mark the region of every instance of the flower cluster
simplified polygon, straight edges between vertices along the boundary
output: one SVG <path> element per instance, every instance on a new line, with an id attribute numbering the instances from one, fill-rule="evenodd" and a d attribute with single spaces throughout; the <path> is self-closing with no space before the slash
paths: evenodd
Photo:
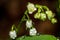
<path id="1" fill-rule="evenodd" d="M 42 6 L 37 4 L 36 7 L 38 11 L 35 15 L 34 13 L 34 18 L 37 19 L 44 21 L 45 21 L 47 17 L 51 22 L 51 23 L 55 24 L 53 23 L 57 23 L 57 20 L 54 18 L 55 14 L 50 10 L 49 10 L 47 6 Z M 54 21 L 51 20 L 54 19 Z"/>
<path id="2" fill-rule="evenodd" d="M 37 5 L 39 4 L 34 5 L 33 3 L 28 3 L 27 8 L 27 10 L 25 12 L 23 17 L 22 18 L 18 27 L 19 28 L 22 22 L 25 21 L 26 21 L 26 28 L 30 29 L 29 30 L 29 34 L 32 35 L 36 35 L 37 33 L 37 31 L 34 27 L 33 22 L 30 18 L 28 14 L 28 13 L 31 14 L 35 11 L 37 10 L 36 14 L 34 14 L 34 18 L 37 19 L 44 21 L 48 18 L 51 22 L 51 23 L 55 24 L 53 23 L 57 23 L 57 20 L 54 18 L 55 14 L 50 10 L 49 9 L 47 6 Z M 10 38 L 15 39 L 17 36 L 17 29 L 16 31 L 17 27 L 16 29 L 15 25 L 12 26 L 12 31 L 9 32 L 9 34 Z M 14 28 L 15 28 L 15 29 L 14 30 Z"/>
<path id="3" fill-rule="evenodd" d="M 46 13 L 48 17 L 49 21 L 50 19 L 53 24 L 58 22 L 57 21 L 54 17 L 56 15 L 51 12 L 53 11 L 48 10 L 50 11 L 46 11 Z"/>

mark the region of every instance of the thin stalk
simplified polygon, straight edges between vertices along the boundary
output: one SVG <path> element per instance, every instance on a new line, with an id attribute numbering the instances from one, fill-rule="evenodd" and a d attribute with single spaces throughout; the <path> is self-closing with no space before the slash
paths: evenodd
<path id="1" fill-rule="evenodd" d="M 26 15 L 28 19 L 30 19 L 27 13 L 27 10 L 26 10 L 21 20 L 18 25 L 17 32 L 18 33 L 20 29 L 22 22 L 28 20 L 26 19 L 25 18 Z M 25 20 L 24 21 L 24 19 L 25 19 Z"/>

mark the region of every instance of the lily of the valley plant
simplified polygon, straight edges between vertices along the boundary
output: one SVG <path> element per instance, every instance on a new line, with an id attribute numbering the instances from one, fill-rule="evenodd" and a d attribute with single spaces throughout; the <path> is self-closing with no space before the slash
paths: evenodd
<path id="1" fill-rule="evenodd" d="M 57 19 L 53 17 L 56 15 L 50 10 L 49 9 L 47 6 L 43 6 L 38 4 L 34 4 L 29 2 L 27 6 L 27 8 L 22 18 L 19 23 L 18 28 L 14 27 L 16 26 L 12 26 L 12 29 L 9 33 L 10 38 L 15 39 L 17 36 L 18 31 L 19 33 L 19 29 L 21 26 L 21 22 L 22 24 L 25 20 L 26 24 L 26 30 L 29 29 L 29 35 L 32 36 L 36 35 L 37 33 L 36 27 L 35 29 L 33 24 L 34 22 L 32 20 L 32 18 L 31 20 L 28 14 L 30 14 L 30 15 L 34 13 L 32 12 L 38 11 L 34 14 L 34 18 L 37 19 L 44 21 L 48 18 L 48 20 L 50 20 L 52 24 L 53 24 L 57 23 Z M 16 30 L 17 29 L 17 32 Z"/>

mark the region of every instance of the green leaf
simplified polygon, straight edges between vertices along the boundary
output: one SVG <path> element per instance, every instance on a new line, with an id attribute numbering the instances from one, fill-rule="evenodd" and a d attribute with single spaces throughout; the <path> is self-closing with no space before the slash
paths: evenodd
<path id="1" fill-rule="evenodd" d="M 57 38 L 55 36 L 51 35 L 41 35 L 39 36 L 30 36 L 20 37 L 15 40 L 57 40 Z"/>

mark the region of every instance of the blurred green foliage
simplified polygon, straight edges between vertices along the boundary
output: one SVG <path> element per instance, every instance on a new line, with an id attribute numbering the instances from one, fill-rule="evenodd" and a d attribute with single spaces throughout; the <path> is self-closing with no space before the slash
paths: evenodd
<path id="1" fill-rule="evenodd" d="M 60 19 L 60 0 L 57 0 L 56 6 L 57 8 L 57 14 Z"/>

